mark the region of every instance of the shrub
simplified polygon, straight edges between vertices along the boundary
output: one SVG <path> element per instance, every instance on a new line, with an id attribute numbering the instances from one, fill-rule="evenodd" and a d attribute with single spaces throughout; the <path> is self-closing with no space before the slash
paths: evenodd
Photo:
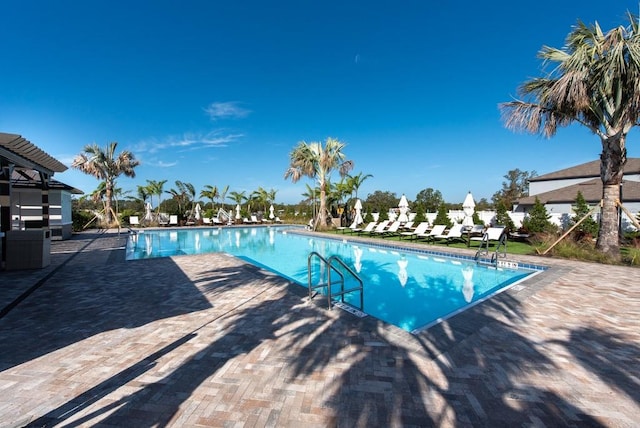
<path id="1" fill-rule="evenodd" d="M 85 210 L 73 210 L 72 215 L 72 225 L 73 231 L 77 232 L 82 231 L 87 223 L 92 220 L 94 216 L 92 213 Z"/>
<path id="2" fill-rule="evenodd" d="M 504 226 L 507 230 L 507 232 L 514 231 L 515 229 L 515 225 L 512 220 L 508 214 L 507 209 L 503 202 L 499 202 L 496 207 L 496 224 Z"/>
<path id="3" fill-rule="evenodd" d="M 448 216 L 448 213 L 445 204 L 441 204 L 438 209 L 436 217 L 434 221 L 435 226 L 436 225 L 444 225 L 448 228 L 452 227 L 452 223 Z"/>
<path id="4" fill-rule="evenodd" d="M 548 220 L 552 217 L 547 212 L 546 208 L 537 197 L 532 208 L 523 222 L 522 226 L 527 232 L 532 233 L 551 232 L 555 230 L 555 226 Z"/>
<path id="5" fill-rule="evenodd" d="M 417 209 L 416 210 L 416 214 L 414 219 L 414 223 L 417 224 L 418 224 L 427 220 L 425 216 L 424 209 L 422 206 L 423 205 L 418 205 Z"/>
<path id="6" fill-rule="evenodd" d="M 589 215 L 573 232 L 573 236 L 576 241 L 587 239 L 587 240 L 598 235 L 599 227 L 598 223 Z M 574 225 L 589 213 L 591 208 L 587 203 L 580 191 L 576 195 L 576 205 L 573 209 L 575 214 L 572 218 L 571 225 Z"/>

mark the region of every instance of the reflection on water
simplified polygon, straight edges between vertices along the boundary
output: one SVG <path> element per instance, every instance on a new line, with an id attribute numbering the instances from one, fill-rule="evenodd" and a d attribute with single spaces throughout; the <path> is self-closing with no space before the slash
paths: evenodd
<path id="1" fill-rule="evenodd" d="M 400 282 L 400 284 L 404 287 L 406 284 L 408 280 L 408 273 L 407 271 L 408 261 L 403 255 L 397 262 L 399 269 L 398 274 L 398 278 Z"/>
<path id="2" fill-rule="evenodd" d="M 468 265 L 462 269 L 462 273 L 464 280 L 462 291 L 464 297 L 466 302 L 471 302 L 474 294 L 474 290 L 473 275 L 474 271 L 472 265 Z"/>

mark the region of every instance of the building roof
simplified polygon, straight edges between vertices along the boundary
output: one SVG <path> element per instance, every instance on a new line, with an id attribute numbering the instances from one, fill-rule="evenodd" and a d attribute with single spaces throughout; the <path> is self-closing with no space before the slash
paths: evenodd
<path id="1" fill-rule="evenodd" d="M 544 204 L 555 203 L 574 203 L 579 190 L 588 203 L 598 203 L 602 198 L 603 185 L 600 178 L 595 178 L 583 182 L 527 197 L 521 198 L 516 203 L 520 205 L 534 205 L 536 197 Z M 623 181 L 622 191 L 623 202 L 636 202 L 640 201 L 640 182 L 628 180 Z"/>
<path id="2" fill-rule="evenodd" d="M 31 168 L 39 171 L 51 174 L 67 170 L 66 166 L 27 140 L 16 134 L 0 133 L 0 157 L 5 158 L 10 162 L 19 167 Z"/>
<path id="3" fill-rule="evenodd" d="M 590 162 L 539 176 L 530 179 L 529 181 L 532 182 L 554 180 L 564 179 L 600 177 L 600 160 L 596 160 Z M 628 158 L 624 170 L 624 174 L 640 174 L 640 158 Z"/>
<path id="4" fill-rule="evenodd" d="M 39 173 L 33 170 L 29 170 L 15 169 L 12 174 L 11 179 L 12 186 L 17 189 L 41 188 L 41 181 Z M 49 182 L 49 189 L 65 190 L 73 194 L 83 194 L 84 192 L 78 189 L 56 180 L 50 177 Z"/>

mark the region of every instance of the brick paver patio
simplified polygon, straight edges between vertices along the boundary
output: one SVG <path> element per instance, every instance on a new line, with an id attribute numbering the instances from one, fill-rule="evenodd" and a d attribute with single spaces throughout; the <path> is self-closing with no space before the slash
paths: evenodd
<path id="1" fill-rule="evenodd" d="M 36 271 L 0 273 L 0 378 L 0 426 L 110 426 L 117 427 L 188 426 L 358 426 L 637 426 L 640 419 L 640 273 L 638 269 L 536 258 L 520 258 L 551 266 L 550 270 L 454 318 L 415 336 L 371 318 L 359 319 L 338 309 L 330 311 L 306 300 L 304 288 L 222 253 L 124 262 L 125 236 L 111 232 L 78 234 L 72 240 L 52 243 L 52 266 Z"/>

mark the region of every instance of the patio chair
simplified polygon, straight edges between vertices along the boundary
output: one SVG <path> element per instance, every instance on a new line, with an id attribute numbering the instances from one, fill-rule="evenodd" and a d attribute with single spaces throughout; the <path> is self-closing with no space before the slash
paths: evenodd
<path id="1" fill-rule="evenodd" d="M 429 233 L 417 234 L 416 235 L 416 239 L 420 239 L 423 238 L 429 241 L 433 240 L 434 237 L 443 234 L 446 228 L 446 225 L 435 225 Z"/>
<path id="2" fill-rule="evenodd" d="M 374 221 L 369 223 L 362 229 L 354 229 L 354 233 L 355 232 L 359 234 L 366 233 L 370 233 L 375 227 L 377 223 Z"/>
<path id="3" fill-rule="evenodd" d="M 139 217 L 137 216 L 129 216 L 129 225 L 133 227 L 138 227 L 140 226 Z"/>
<path id="4" fill-rule="evenodd" d="M 169 220 L 169 225 L 172 226 L 176 226 L 179 224 L 178 221 L 178 216 L 176 215 L 170 215 Z"/>
<path id="5" fill-rule="evenodd" d="M 410 231 L 400 232 L 400 239 L 403 239 L 404 236 L 408 236 L 411 240 L 419 235 L 422 235 L 426 233 L 429 228 L 429 223 L 430 222 L 426 221 L 418 224 L 418 226 L 414 229 L 416 230 Z"/>
<path id="6" fill-rule="evenodd" d="M 439 241 L 444 240 L 448 246 L 450 242 L 457 240 L 464 241 L 463 234 L 463 224 L 455 224 L 448 232 L 447 234 L 442 234 L 431 237 L 435 241 Z"/>
<path id="7" fill-rule="evenodd" d="M 481 255 L 489 253 L 489 247 L 493 241 L 496 245 L 496 257 L 499 255 L 506 257 L 507 234 L 505 232 L 505 227 L 489 227 L 482 237 L 471 237 L 470 241 L 479 241 L 480 245 L 476 254 L 476 259 Z"/>
<path id="8" fill-rule="evenodd" d="M 401 224 L 401 222 L 397 221 L 395 221 L 389 225 L 388 226 L 388 227 L 381 230 L 380 231 L 376 228 L 372 233 L 372 235 L 381 235 L 383 238 L 387 236 L 391 236 L 397 234 Z"/>

